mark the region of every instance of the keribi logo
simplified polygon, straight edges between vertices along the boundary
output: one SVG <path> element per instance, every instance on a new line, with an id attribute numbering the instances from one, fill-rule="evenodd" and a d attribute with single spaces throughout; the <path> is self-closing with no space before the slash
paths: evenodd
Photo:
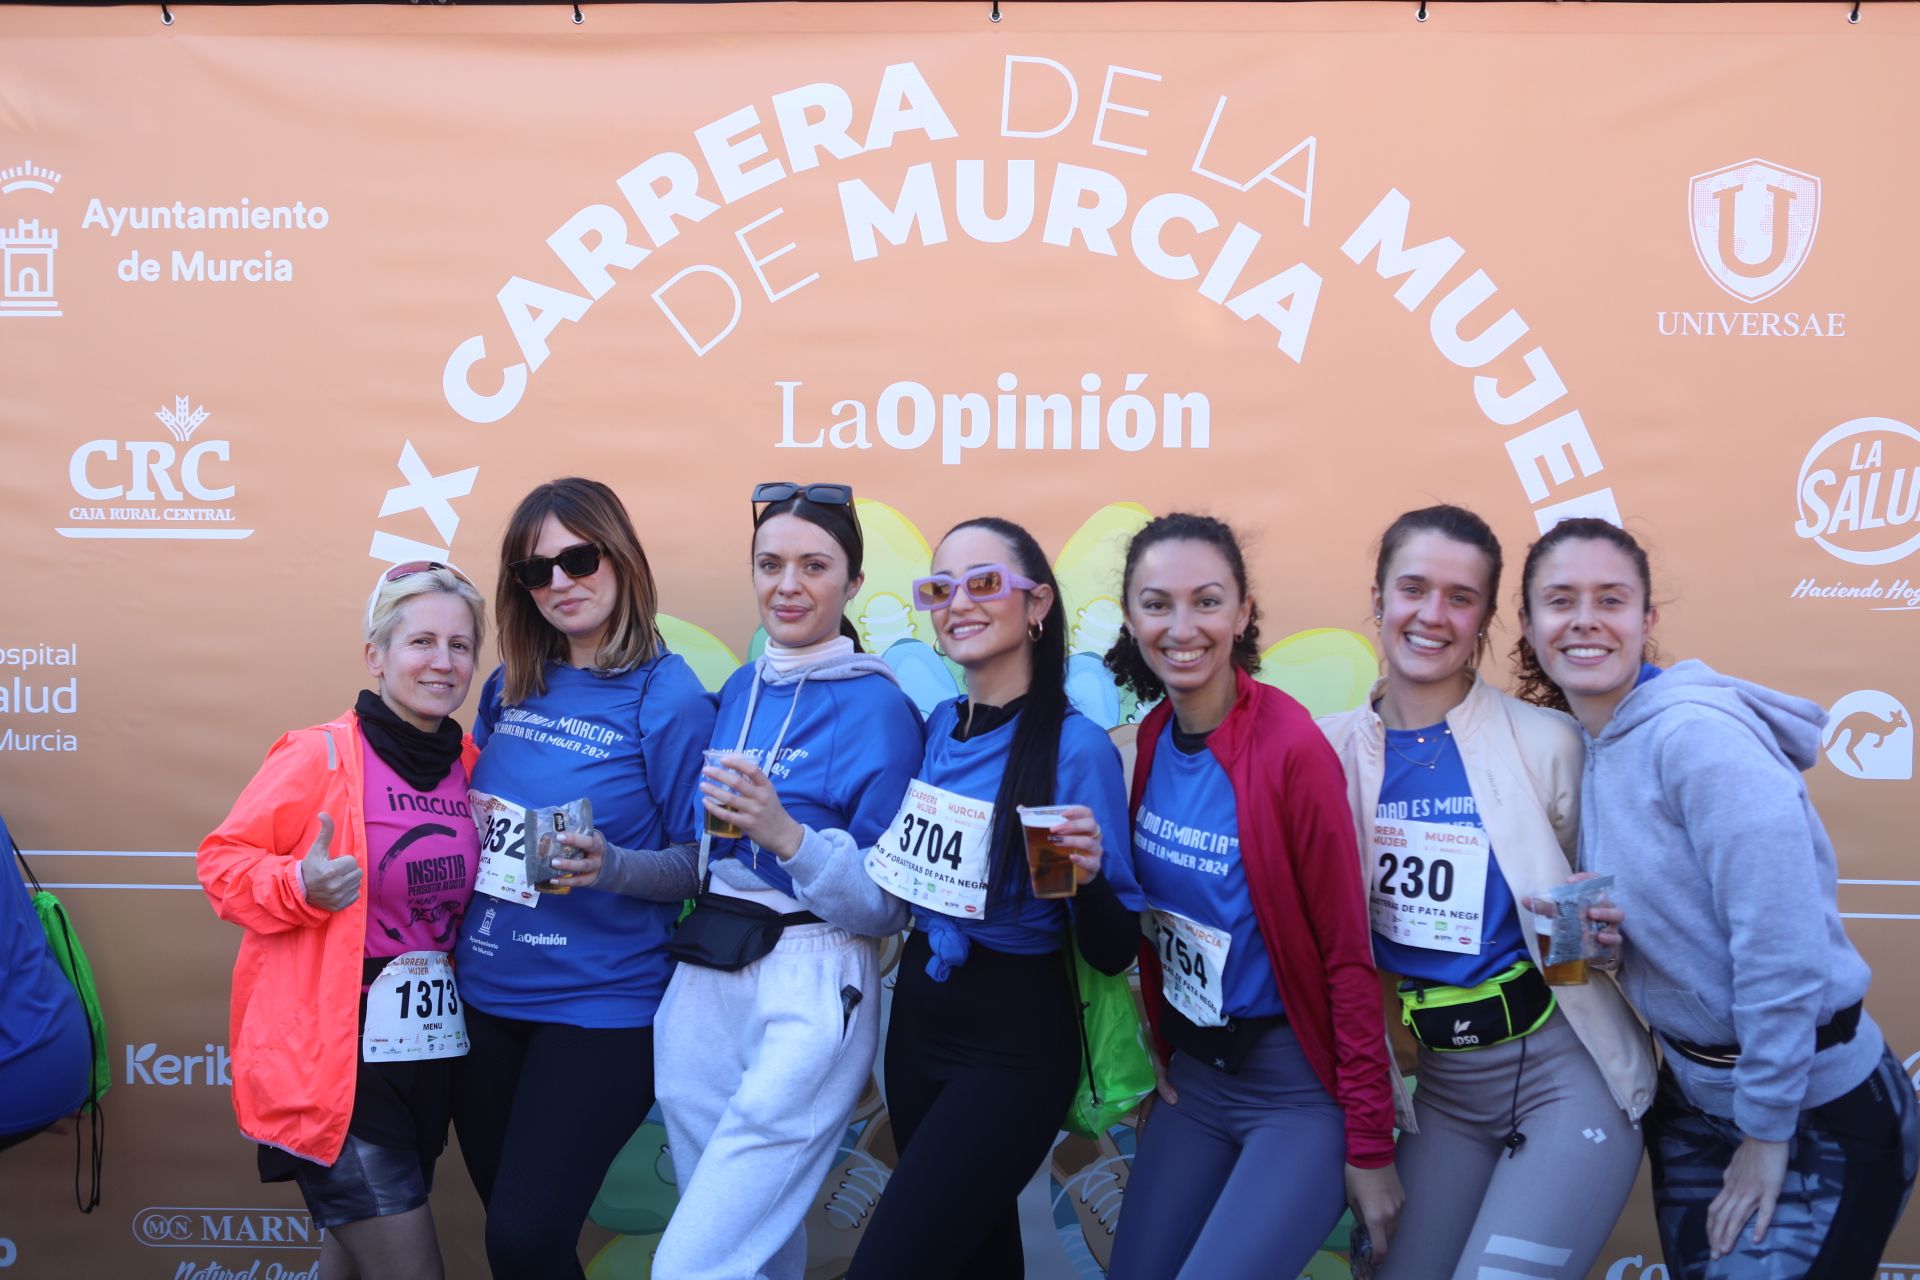
<path id="1" fill-rule="evenodd" d="M 55 528 L 63 538 L 90 539 L 235 540 L 251 537 L 253 529 L 236 527 L 232 501 L 237 493 L 226 472 L 232 458 L 232 441 L 224 437 L 194 438 L 213 414 L 191 396 L 175 394 L 172 403 L 152 411 L 169 438 L 95 438 L 80 445 L 69 457 L 68 480 L 78 502 L 66 512 L 72 524 Z"/>
<path id="2" fill-rule="evenodd" d="M 1703 267 L 1718 286 L 1743 303 L 1757 303 L 1784 289 L 1807 262 L 1819 224 L 1821 183 L 1819 178 L 1757 157 L 1692 177 L 1689 187 L 1689 215 L 1695 248 Z"/>
<path id="3" fill-rule="evenodd" d="M 57 317 L 63 314 L 55 294 L 55 258 L 59 245 L 59 230 L 43 224 L 37 214 L 31 216 L 10 198 L 0 213 L 0 318 Z M 0 197 L 14 197 L 21 193 L 54 194 L 63 175 L 29 161 L 0 171 Z M 8 220 L 19 209 L 16 220 Z"/>
<path id="4" fill-rule="evenodd" d="M 1829 712 L 1822 738 L 1822 748 L 1827 761 L 1841 772 L 1856 779 L 1905 781 L 1913 776 L 1913 730 L 1906 706 L 1891 694 L 1872 689 L 1855 691 L 1838 700 Z"/>
<path id="5" fill-rule="evenodd" d="M 167 1087 L 186 1086 L 231 1086 L 230 1059 L 227 1045 L 207 1043 L 199 1054 L 160 1053 L 157 1043 L 149 1042 L 139 1046 L 125 1045 L 125 1083 Z"/>

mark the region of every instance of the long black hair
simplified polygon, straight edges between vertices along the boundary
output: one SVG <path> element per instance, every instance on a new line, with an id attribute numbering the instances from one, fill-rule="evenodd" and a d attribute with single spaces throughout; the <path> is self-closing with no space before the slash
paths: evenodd
<path id="1" fill-rule="evenodd" d="M 759 528 L 769 519 L 778 515 L 792 515 L 827 532 L 847 555 L 849 583 L 859 577 L 863 571 L 864 537 L 851 496 L 846 504 L 826 504 L 813 502 L 800 493 L 790 498 L 768 504 L 757 512 L 754 521 L 755 541 Z M 840 619 L 839 633 L 852 640 L 856 652 L 864 652 L 855 623 L 846 617 L 843 608 Z"/>
<path id="2" fill-rule="evenodd" d="M 1054 805 L 1062 725 L 1070 707 L 1066 688 L 1067 630 L 1065 610 L 1056 578 L 1041 546 L 1025 528 L 1002 518 L 987 516 L 966 520 L 950 529 L 942 541 L 963 529 L 980 528 L 1003 538 L 1012 552 L 1012 569 L 1052 591 L 1038 639 L 1031 640 L 1031 679 L 995 800 L 996 829 L 988 880 L 1002 900 L 1013 898 L 1027 881 L 1023 835 L 1017 807 Z"/>
<path id="3" fill-rule="evenodd" d="M 1597 541 L 1609 544 L 1629 557 L 1643 590 L 1643 611 L 1652 609 L 1650 564 L 1646 551 L 1629 532 L 1601 518 L 1576 517 L 1561 521 L 1530 546 L 1522 570 L 1520 611 L 1523 624 L 1528 620 L 1531 592 L 1543 557 L 1557 546 L 1570 541 Z M 1561 687 L 1549 677 L 1523 630 L 1511 653 L 1516 675 L 1516 696 L 1533 704 L 1571 713 L 1571 708 Z M 1655 661 L 1659 653 L 1650 636 L 1642 660 Z"/>
<path id="4" fill-rule="evenodd" d="M 1193 541 L 1213 547 L 1226 559 L 1242 599 L 1249 599 L 1249 581 L 1241 548 L 1232 527 L 1214 517 L 1177 511 L 1152 519 L 1135 534 L 1127 546 L 1122 581 L 1123 608 L 1130 602 L 1130 590 L 1139 557 L 1149 547 L 1166 541 Z M 1165 686 L 1152 671 L 1131 631 L 1123 629 L 1102 660 L 1107 669 L 1144 704 L 1165 696 Z M 1261 663 L 1259 644 L 1259 607 L 1252 603 L 1247 626 L 1235 640 L 1232 651 L 1232 664 L 1251 676 L 1257 674 Z"/>

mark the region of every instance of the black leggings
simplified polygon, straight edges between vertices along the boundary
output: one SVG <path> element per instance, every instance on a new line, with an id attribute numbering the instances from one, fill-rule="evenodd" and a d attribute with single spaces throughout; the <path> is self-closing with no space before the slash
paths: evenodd
<path id="1" fill-rule="evenodd" d="M 884 1058 L 887 1100 L 900 1156 L 847 1273 L 847 1280 L 961 1280 L 1017 1280 L 1025 1274 L 1016 1198 L 1046 1157 L 1071 1104 L 1079 1073 L 1080 1035 L 1063 955 L 1013 956 L 977 946 L 944 984 L 935 982 L 924 973 L 930 950 L 924 933 L 911 934 L 900 962 Z"/>
<path id="2" fill-rule="evenodd" d="M 495 1280 L 545 1280 L 584 1276 L 577 1254 L 580 1231 L 610 1165 L 644 1120 L 654 1101 L 652 1027 L 607 1029 L 525 1021 L 488 1014 L 469 1004 L 466 1011 L 471 1050 L 454 1072 L 454 1120 L 466 1166 L 486 1211 L 486 1253 Z"/>

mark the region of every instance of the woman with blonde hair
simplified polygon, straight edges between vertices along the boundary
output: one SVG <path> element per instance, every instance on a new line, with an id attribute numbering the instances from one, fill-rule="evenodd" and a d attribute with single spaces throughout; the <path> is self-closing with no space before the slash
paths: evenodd
<path id="1" fill-rule="evenodd" d="M 323 1237 L 321 1277 L 439 1277 L 443 1272 L 427 1200 L 447 1132 L 452 1061 L 467 1045 L 449 954 L 472 894 L 478 855 L 476 831 L 468 817 L 468 779 L 474 749 L 451 717 L 467 694 L 485 627 L 485 601 L 462 573 L 444 564 L 414 561 L 383 573 L 366 607 L 364 658 L 376 686 L 338 719 L 282 736 L 225 821 L 199 846 L 198 876 L 218 915 L 246 929 L 234 974 L 231 1027 L 233 1102 L 242 1132 L 258 1143 L 262 1181 L 295 1180 Z"/>

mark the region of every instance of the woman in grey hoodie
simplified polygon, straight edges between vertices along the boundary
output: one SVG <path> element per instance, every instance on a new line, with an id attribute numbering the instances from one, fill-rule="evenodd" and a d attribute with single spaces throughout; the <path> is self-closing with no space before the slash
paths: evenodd
<path id="1" fill-rule="evenodd" d="M 1666 1060 L 1648 1129 L 1657 1219 L 1668 1266 L 1678 1280 L 1871 1279 L 1913 1183 L 1920 1138 L 1913 1088 L 1862 1003 L 1871 972 L 1847 938 L 1836 906 L 1836 855 L 1799 775 L 1815 761 L 1825 717 L 1820 706 L 1687 662 L 1663 671 L 1649 662 L 1656 619 L 1646 555 L 1632 537 L 1606 521 L 1574 518 L 1554 527 L 1531 548 L 1523 572 L 1523 640 L 1518 650 L 1522 697 L 1572 712 L 1587 740 L 1580 841 L 1582 869 L 1617 876 L 1614 898 L 1625 914 L 1622 985 L 1662 1042 Z"/>

